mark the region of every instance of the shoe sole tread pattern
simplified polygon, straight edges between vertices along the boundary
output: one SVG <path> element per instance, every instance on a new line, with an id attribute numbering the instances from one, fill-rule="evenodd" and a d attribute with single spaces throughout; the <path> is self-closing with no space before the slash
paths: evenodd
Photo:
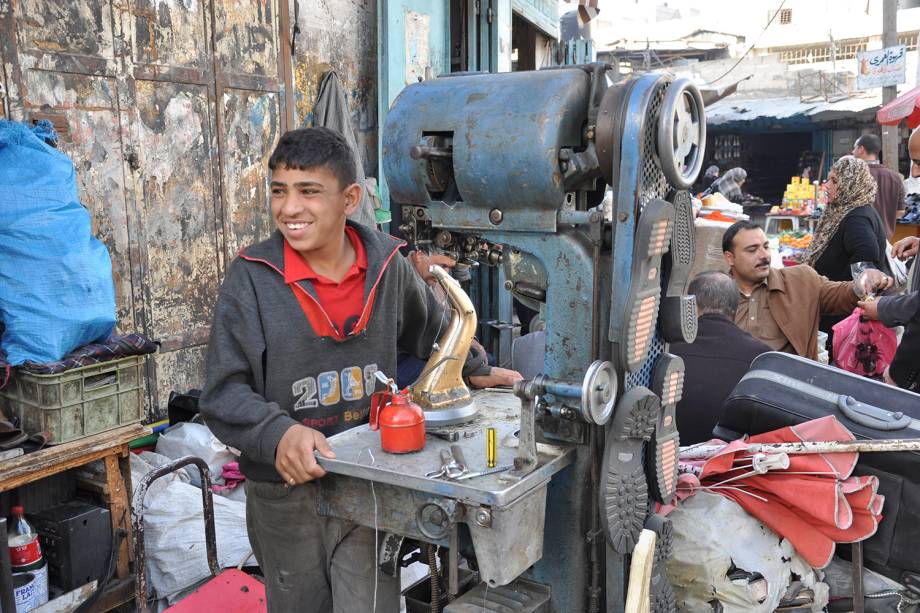
<path id="1" fill-rule="evenodd" d="M 662 258 L 669 248 L 673 223 L 673 208 L 667 201 L 652 198 L 641 212 L 635 237 L 631 282 L 627 303 L 628 307 L 625 343 L 622 343 L 622 361 L 628 372 L 634 372 L 642 366 L 650 348 L 657 324 L 661 295 Z"/>
<path id="2" fill-rule="evenodd" d="M 671 264 L 665 292 L 665 296 L 679 296 L 685 294 L 689 281 L 689 277 L 695 254 L 693 231 L 694 224 L 691 197 L 688 191 L 677 191 L 669 199 L 674 209 L 674 224 L 668 256 Z"/>
<path id="3" fill-rule="evenodd" d="M 625 393 L 618 404 L 609 428 L 603 458 L 604 474 L 600 491 L 601 518 L 609 544 L 617 553 L 627 554 L 635 547 L 644 524 L 648 508 L 648 485 L 643 464 L 643 446 L 651 439 L 658 417 L 660 405 L 657 397 L 648 388 L 634 387 Z"/>
<path id="4" fill-rule="evenodd" d="M 667 561 L 672 557 L 674 540 L 672 523 L 666 517 L 653 513 L 645 521 L 645 528 L 651 530 L 656 533 L 656 544 L 653 563 L 652 580 L 650 586 L 651 613 L 677 613 L 676 596 L 667 576 L 666 567 Z"/>
<path id="5" fill-rule="evenodd" d="M 693 342 L 697 332 L 697 318 L 695 297 L 685 295 L 694 258 L 695 250 L 693 234 L 693 217 L 691 197 L 688 191 L 675 191 L 669 199 L 674 209 L 674 220 L 670 248 L 667 255 L 667 277 L 661 303 L 659 321 L 663 338 L 669 342 Z"/>
<path id="6" fill-rule="evenodd" d="M 679 357 L 666 353 L 659 356 L 652 374 L 652 389 L 659 397 L 662 403 L 653 438 L 653 443 L 649 445 L 647 462 L 650 468 L 655 467 L 650 489 L 651 496 L 659 502 L 666 503 L 670 502 L 676 492 L 679 445 L 679 436 L 676 417 L 676 406 L 682 397 L 684 378 L 684 363 Z"/>
<path id="7" fill-rule="evenodd" d="M 660 585 L 655 589 L 653 588 L 650 594 L 650 613 L 677 613 L 678 610 L 676 600 L 676 596 L 672 586 L 665 575 L 660 576 Z"/>

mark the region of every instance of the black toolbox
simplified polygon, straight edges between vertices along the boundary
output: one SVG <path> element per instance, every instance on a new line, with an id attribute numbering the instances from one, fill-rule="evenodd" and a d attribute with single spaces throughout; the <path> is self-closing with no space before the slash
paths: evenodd
<path id="1" fill-rule="evenodd" d="M 859 440 L 892 439 L 920 439 L 920 395 L 790 354 L 770 352 L 758 357 L 727 399 L 715 433 L 720 438 L 736 438 L 742 434 L 758 434 L 833 414 Z M 877 452 L 861 454 L 854 475 L 876 475 L 879 479 L 879 493 L 885 496 L 882 520 L 877 533 L 865 542 L 866 565 L 900 582 L 904 571 L 920 572 L 920 452 Z"/>
<path id="2" fill-rule="evenodd" d="M 81 501 L 71 501 L 50 508 L 28 517 L 39 535 L 43 555 L 49 566 L 50 582 L 64 591 L 70 591 L 92 581 L 101 579 L 105 573 L 112 546 L 112 526 L 109 510 Z"/>

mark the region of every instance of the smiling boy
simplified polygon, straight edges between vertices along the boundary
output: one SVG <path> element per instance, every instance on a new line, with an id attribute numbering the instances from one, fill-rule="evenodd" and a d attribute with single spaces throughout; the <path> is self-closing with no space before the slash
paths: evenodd
<path id="1" fill-rule="evenodd" d="M 372 611 L 398 611 L 399 582 L 377 571 L 374 531 L 346 521 L 317 515 L 317 482 L 325 474 L 313 454 L 335 457 L 325 438 L 366 422 L 377 370 L 395 377 L 397 348 L 425 360 L 450 314 L 397 250 L 405 244 L 389 235 L 345 221 L 361 201 L 361 189 L 355 182 L 355 161 L 345 139 L 326 128 L 307 128 L 284 133 L 269 161 L 272 216 L 277 229 L 268 240 L 243 250 L 229 268 L 216 304 L 207 360 L 207 381 L 199 405 L 208 425 L 220 440 L 241 450 L 240 467 L 247 478 L 247 527 L 253 550 L 264 574 L 269 611 Z M 464 369 L 465 376 L 490 373 L 483 356 L 470 356 Z M 488 377 L 485 383 L 504 383 Z"/>

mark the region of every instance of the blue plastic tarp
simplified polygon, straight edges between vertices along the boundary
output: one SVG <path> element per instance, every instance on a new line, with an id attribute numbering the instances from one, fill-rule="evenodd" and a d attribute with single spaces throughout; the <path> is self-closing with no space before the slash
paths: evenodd
<path id="1" fill-rule="evenodd" d="M 57 361 L 76 347 L 110 336 L 115 326 L 115 300 L 110 256 L 105 246 L 91 234 L 91 216 L 78 200 L 75 168 L 70 158 L 47 143 L 57 139 L 50 124 L 44 121 L 35 126 L 0 119 L 0 319 L 5 327 L 0 344 L 10 364 L 15 366 L 27 360 L 38 362 Z"/>

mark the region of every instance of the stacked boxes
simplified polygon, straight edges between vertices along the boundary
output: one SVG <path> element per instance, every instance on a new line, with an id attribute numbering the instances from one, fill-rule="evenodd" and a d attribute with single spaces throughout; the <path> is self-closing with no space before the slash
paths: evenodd
<path id="1" fill-rule="evenodd" d="M 818 196 L 818 188 L 817 183 L 810 183 L 798 176 L 793 176 L 790 184 L 787 184 L 783 199 L 783 208 L 802 210 L 806 209 L 813 208 Z"/>

